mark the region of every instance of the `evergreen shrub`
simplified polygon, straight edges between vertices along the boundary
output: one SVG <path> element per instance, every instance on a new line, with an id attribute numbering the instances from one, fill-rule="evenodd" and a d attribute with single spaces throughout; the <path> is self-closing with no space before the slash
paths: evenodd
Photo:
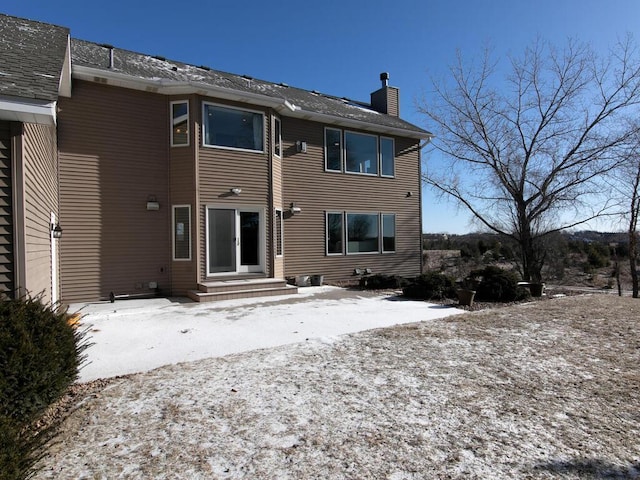
<path id="1" fill-rule="evenodd" d="M 439 272 L 431 271 L 433 272 L 427 272 L 417 277 L 403 288 L 403 295 L 410 298 L 425 300 L 440 300 L 448 298 L 455 298 L 455 282 L 451 277 Z"/>
<path id="2" fill-rule="evenodd" d="M 53 307 L 44 304 L 37 298 L 24 297 L 17 299 L 0 299 L 0 440 L 0 480 L 28 478 L 33 464 L 38 459 L 38 451 L 48 436 L 31 431 L 34 424 L 50 405 L 61 398 L 70 385 L 77 379 L 79 369 L 85 358 L 83 352 L 89 345 L 84 340 L 85 332 L 68 325 L 66 312 L 58 312 Z"/>
<path id="3" fill-rule="evenodd" d="M 519 277 L 514 271 L 507 271 L 495 266 L 488 266 L 482 269 L 470 272 L 470 278 L 476 285 L 476 293 L 475 297 L 477 301 L 500 302 L 507 302 L 525 299 L 529 296 L 528 290 L 518 286 Z"/>

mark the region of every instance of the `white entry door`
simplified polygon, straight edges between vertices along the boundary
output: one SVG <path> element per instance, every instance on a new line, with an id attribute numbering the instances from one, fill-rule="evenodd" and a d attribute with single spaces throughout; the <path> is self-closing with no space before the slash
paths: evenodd
<path id="1" fill-rule="evenodd" d="M 260 272 L 264 271 L 263 263 L 264 253 L 264 240 L 265 236 L 263 214 L 263 209 L 239 208 L 235 209 L 226 208 L 207 207 L 207 275 L 213 275 L 227 273 L 237 273 Z"/>

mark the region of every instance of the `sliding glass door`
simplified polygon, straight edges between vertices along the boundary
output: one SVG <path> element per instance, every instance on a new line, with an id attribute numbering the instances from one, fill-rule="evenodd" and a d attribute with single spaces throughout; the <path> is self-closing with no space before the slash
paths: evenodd
<path id="1" fill-rule="evenodd" d="M 207 207 L 207 275 L 213 275 L 227 273 L 237 273 L 260 272 L 264 271 L 263 261 L 264 255 L 264 222 L 262 209 L 240 208 L 236 209 Z"/>

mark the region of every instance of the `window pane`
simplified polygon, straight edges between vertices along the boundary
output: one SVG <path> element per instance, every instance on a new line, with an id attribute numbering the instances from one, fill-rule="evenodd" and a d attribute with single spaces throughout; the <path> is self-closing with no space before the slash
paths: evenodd
<path id="1" fill-rule="evenodd" d="M 389 138 L 380 138 L 381 158 L 381 174 L 384 176 L 394 176 L 394 140 Z"/>
<path id="2" fill-rule="evenodd" d="M 263 151 L 263 115 L 259 113 L 250 112 L 205 104 L 204 109 L 205 114 L 204 123 L 204 141 L 205 145 L 221 146 L 235 148 L 259 151 Z"/>
<path id="3" fill-rule="evenodd" d="M 282 210 L 275 210 L 275 248 L 276 256 L 283 256 L 283 214 Z"/>
<path id="4" fill-rule="evenodd" d="M 378 214 L 347 214 L 348 246 L 348 253 L 375 252 L 379 252 L 379 237 Z"/>
<path id="5" fill-rule="evenodd" d="M 175 146 L 182 145 L 188 145 L 189 141 L 188 130 L 188 102 L 181 102 L 179 103 L 172 103 L 172 130 L 171 145 Z"/>
<path id="6" fill-rule="evenodd" d="M 276 118 L 274 120 L 274 154 L 277 156 L 281 156 L 281 127 L 280 120 Z"/>
<path id="7" fill-rule="evenodd" d="M 377 137 L 368 135 L 359 134 L 351 132 L 345 132 L 346 162 L 346 170 L 349 172 L 372 174 L 378 174 L 378 164 Z"/>
<path id="8" fill-rule="evenodd" d="M 327 213 L 327 254 L 343 254 L 343 215 L 340 213 Z"/>
<path id="9" fill-rule="evenodd" d="M 383 246 L 383 252 L 395 252 L 395 214 L 383 214 L 382 217 Z"/>
<path id="10" fill-rule="evenodd" d="M 341 171 L 341 155 L 342 149 L 341 134 L 341 130 L 329 129 L 325 129 L 325 139 L 326 169 L 328 170 Z"/>
<path id="11" fill-rule="evenodd" d="M 174 207 L 174 259 L 190 259 L 190 207 L 186 206 L 182 207 Z"/>
<path id="12" fill-rule="evenodd" d="M 260 245 L 260 214 L 257 212 L 250 212 L 240 211 L 240 251 L 241 265 L 259 265 Z"/>

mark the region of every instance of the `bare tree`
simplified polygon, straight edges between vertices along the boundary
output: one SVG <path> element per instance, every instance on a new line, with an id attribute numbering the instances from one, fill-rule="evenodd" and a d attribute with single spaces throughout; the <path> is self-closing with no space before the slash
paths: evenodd
<path id="1" fill-rule="evenodd" d="M 632 282 L 632 294 L 633 298 L 639 298 L 639 281 L 637 267 L 638 262 L 640 259 L 640 254 L 638 246 L 638 218 L 640 214 L 640 151 L 638 151 L 635 164 L 636 168 L 635 172 L 635 176 L 632 176 L 632 194 L 630 200 L 630 205 L 629 226 L 628 230 L 629 238 L 629 252 L 630 270 Z"/>
<path id="2" fill-rule="evenodd" d="M 610 212 L 610 204 L 603 198 L 602 175 L 614 169 L 621 160 L 614 152 L 634 134 L 628 123 L 618 120 L 640 103 L 640 65 L 633 42 L 628 38 L 616 46 L 606 59 L 601 59 L 587 46 L 570 41 L 564 49 L 558 50 L 539 40 L 527 49 L 521 58 L 510 58 L 509 72 L 496 82 L 497 69 L 488 50 L 477 65 L 466 65 L 459 53 L 457 62 L 451 69 L 451 78 L 445 83 L 434 82 L 434 97 L 421 103 L 418 108 L 437 126 L 434 147 L 444 154 L 445 166 L 432 167 L 427 161 L 423 180 L 438 191 L 452 197 L 469 211 L 487 229 L 514 239 L 519 246 L 522 275 L 528 281 L 541 282 L 546 251 L 545 239 L 552 233 L 579 225 Z"/>
<path id="3" fill-rule="evenodd" d="M 638 242 L 638 222 L 640 215 L 640 133 L 633 140 L 621 154 L 625 161 L 619 167 L 612 176 L 611 188 L 612 194 L 619 198 L 621 205 L 626 207 L 623 212 L 622 219 L 626 223 L 629 243 L 629 262 L 632 285 L 632 298 L 639 298 L 639 278 L 637 265 L 640 260 L 640 254 Z M 640 120 L 635 118 L 631 121 L 640 124 Z"/>

